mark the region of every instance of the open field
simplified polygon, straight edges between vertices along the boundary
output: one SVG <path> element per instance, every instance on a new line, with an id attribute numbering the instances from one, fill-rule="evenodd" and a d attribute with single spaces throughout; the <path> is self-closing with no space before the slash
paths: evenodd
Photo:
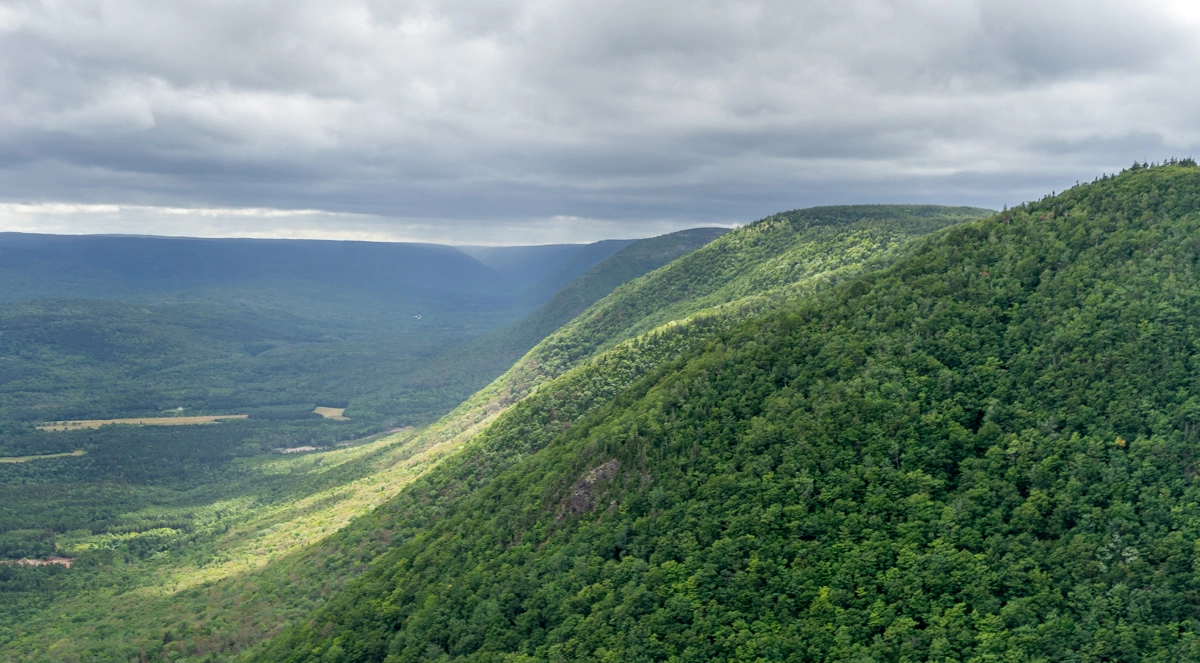
<path id="1" fill-rule="evenodd" d="M 85 454 L 85 450 L 76 450 L 71 452 L 51 454 L 32 455 L 22 456 L 0 457 L 0 463 L 22 463 L 39 459 L 56 458 L 74 456 L 81 456 Z"/>
<path id="2" fill-rule="evenodd" d="M 344 416 L 345 408 L 335 408 L 318 406 L 312 411 L 327 419 L 340 420 L 348 420 L 348 418 Z"/>
<path id="3" fill-rule="evenodd" d="M 63 431 L 96 428 L 111 424 L 136 425 L 190 425 L 215 423 L 221 420 L 247 418 L 246 414 L 231 415 L 194 416 L 182 417 L 162 417 L 90 420 L 56 421 L 37 426 L 38 430 L 53 431 Z"/>
<path id="4" fill-rule="evenodd" d="M 58 565 L 70 568 L 75 559 L 55 556 L 51 556 L 45 559 L 35 559 L 23 558 L 19 560 L 0 560 L 0 564 L 6 565 L 29 566 L 39 566 Z"/>

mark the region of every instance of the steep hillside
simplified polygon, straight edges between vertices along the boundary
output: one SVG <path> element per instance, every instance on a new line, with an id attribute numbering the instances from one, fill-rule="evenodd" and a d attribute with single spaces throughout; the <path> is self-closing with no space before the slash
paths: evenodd
<path id="1" fill-rule="evenodd" d="M 491 416 L 607 348 L 670 323 L 686 322 L 692 315 L 718 316 L 723 326 L 801 293 L 809 293 L 855 274 L 869 264 L 883 264 L 906 241 L 945 226 L 984 216 L 991 212 L 975 208 L 928 206 L 874 206 L 815 207 L 778 214 L 723 236 L 663 268 L 627 283 L 540 342 L 498 379 L 460 406 L 449 420 L 476 423 Z"/>
<path id="2" fill-rule="evenodd" d="M 695 251 L 727 233 L 727 228 L 696 228 L 663 235 L 631 243 L 563 287 L 534 313 L 511 327 L 495 335 L 504 339 L 499 345 L 524 348 L 521 354 L 625 283 L 661 267 Z M 509 366 L 520 356 L 516 356 L 507 362 Z"/>
<path id="3" fill-rule="evenodd" d="M 417 433 L 407 445 L 445 455 L 387 504 L 362 517 L 342 532 L 287 565 L 292 578 L 305 575 L 299 569 L 321 567 L 326 582 L 360 572 L 363 563 L 387 549 L 390 542 L 407 538 L 437 516 L 452 498 L 478 490 L 528 454 L 534 453 L 596 408 L 608 403 L 640 378 L 660 368 L 743 317 L 752 305 L 699 309 L 686 319 L 675 321 L 616 344 L 573 367 L 560 366 L 557 377 L 548 376 L 535 383 L 524 368 L 536 349 L 511 371 L 431 427 Z M 902 207 L 894 214 L 846 224 L 841 233 L 809 232 L 811 226 L 842 223 L 837 217 L 822 219 L 820 209 L 787 214 L 809 219 L 799 224 L 775 223 L 767 229 L 758 224 L 735 232 L 772 239 L 777 252 L 790 252 L 796 256 L 824 256 L 845 248 L 847 236 L 870 237 L 873 229 L 888 240 L 858 249 L 859 264 L 843 264 L 844 273 L 871 267 L 865 262 L 873 257 L 880 266 L 910 237 L 979 212 L 928 208 L 929 215 L 905 219 Z M 278 592 L 273 597 L 278 610 L 301 614 L 324 599 L 295 585 L 295 595 Z M 823 269 L 793 271 L 801 276 L 786 286 L 811 290 L 829 278 Z M 209 603 L 245 592 L 226 587 L 209 599 Z M 695 268 L 683 259 L 663 268 L 661 272 Z M 612 300 L 621 301 L 627 285 L 596 305 L 600 309 Z M 719 247 L 724 237 L 696 252 L 704 254 L 715 249 L 740 261 Z M 730 281 L 755 270 L 729 270 Z M 514 374 L 526 379 L 518 388 L 508 384 Z M 254 626 L 263 631 L 272 625 L 257 621 Z M 643 278 L 663 278 L 658 272 Z M 164 628 L 174 628 L 172 623 L 160 622 Z"/>
<path id="4" fill-rule="evenodd" d="M 434 426 L 350 449 L 288 461 L 282 472 L 275 461 L 245 466 L 246 496 L 270 507 L 260 516 L 256 511 L 223 526 L 224 513 L 243 508 L 227 502 L 159 509 L 138 518 L 193 518 L 197 543 L 182 551 L 161 543 L 152 557 L 128 557 L 119 574 L 98 552 L 83 554 L 93 561 L 78 575 L 73 568 L 54 601 L 42 609 L 31 606 L 22 621 L 28 627 L 0 643 L 0 651 L 17 660 L 133 658 L 206 660 L 231 656 L 287 624 L 303 622 L 333 592 L 393 542 L 407 538 L 453 494 L 468 493 L 484 485 L 629 386 L 756 309 L 748 303 L 711 308 L 712 298 L 693 306 L 687 318 L 614 343 L 595 343 L 599 333 L 589 335 L 597 351 L 570 366 L 561 363 L 540 376 L 534 371 L 536 350 L 521 365 L 519 385 L 504 377 Z M 807 268 L 798 263 L 782 285 L 807 291 L 860 269 L 873 257 L 881 267 L 909 237 L 982 212 L 927 208 L 928 216 L 908 214 L 913 208 L 863 209 L 857 219 L 810 209 L 736 231 L 766 259 L 790 253 L 796 262 L 815 261 Z M 727 270 L 725 280 L 692 275 L 709 285 L 694 292 L 704 297 L 755 272 L 754 263 L 737 256 L 723 237 L 699 252 L 719 251 L 700 265 L 743 264 Z M 329 486 L 298 502 L 288 497 L 287 481 Z M 694 270 L 696 263 L 678 261 L 639 280 L 660 279 L 677 269 Z M 845 258 L 832 276 L 825 260 L 837 252 Z M 213 528 L 230 527 L 228 535 L 203 543 Z M 95 573 L 110 579 L 103 589 L 88 584 Z M 20 573 L 7 582 L 12 588 L 29 587 Z M 623 287 L 597 306 L 629 296 Z M 307 549 L 302 546 L 341 528 L 340 532 Z M 764 301 L 761 289 L 745 300 Z M 350 483 L 329 483 L 338 476 L 351 478 Z M 666 278 L 673 284 L 687 279 L 686 275 Z M 381 502 L 385 505 L 368 514 L 363 511 Z"/>
<path id="5" fill-rule="evenodd" d="M 885 265 L 908 241 L 942 227 L 986 215 L 986 209 L 928 206 L 849 206 L 813 208 L 778 214 L 724 236 L 666 266 L 623 285 L 533 348 L 507 371 L 416 437 L 424 444 L 450 450 L 461 448 L 522 400 L 541 389 L 548 392 L 526 405 L 538 414 L 512 415 L 508 422 L 520 429 L 538 428 L 521 418 L 554 419 L 556 426 L 567 425 L 589 409 L 609 400 L 643 374 L 743 319 L 804 292 L 809 294 L 860 272 Z M 563 395 L 583 391 L 588 397 L 566 403 Z M 624 368 L 614 371 L 612 361 Z"/>
<path id="6" fill-rule="evenodd" d="M 950 228 L 909 249 L 895 263 L 744 321 L 678 360 L 668 361 L 568 426 L 533 418 L 530 398 L 495 426 L 549 431 L 534 454 L 521 434 L 485 447 L 492 458 L 519 458 L 491 480 L 442 481 L 388 506 L 392 545 L 367 573 L 258 655 L 261 660 L 323 661 L 512 660 L 986 660 L 1174 661 L 1200 658 L 1196 453 L 1199 379 L 1195 322 L 1200 311 L 1200 169 L 1190 164 L 1129 171 L 971 224 Z M 588 398 L 578 392 L 559 394 L 565 404 Z"/>

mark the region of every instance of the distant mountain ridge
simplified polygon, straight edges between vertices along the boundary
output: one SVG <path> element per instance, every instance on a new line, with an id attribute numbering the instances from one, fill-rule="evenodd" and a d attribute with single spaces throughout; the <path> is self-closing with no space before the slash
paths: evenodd
<path id="1" fill-rule="evenodd" d="M 344 403 L 402 379 L 405 371 L 445 349 L 514 322 L 544 301 L 546 288 L 561 288 L 566 274 L 588 269 L 622 244 L 562 245 L 538 261 L 501 273 L 453 247 L 432 244 L 127 236 L 70 236 L 0 233 L 0 412 L 19 421 L 36 418 L 145 416 L 166 407 L 219 411 L 314 401 Z M 375 420 L 397 417 L 402 424 L 437 416 L 454 405 L 435 398 L 429 403 L 397 402 Z M 514 247 L 507 250 L 537 252 L 538 247 Z M 92 388 L 98 379 L 107 389 Z M 0 440 L 0 448 L 16 442 Z"/>
<path id="2" fill-rule="evenodd" d="M 585 244 L 522 246 L 458 246 L 460 250 L 507 277 L 522 277 L 534 283 L 529 296 L 536 299 L 539 303 L 602 261 L 634 243 L 645 240 L 611 239 Z"/>
<path id="3" fill-rule="evenodd" d="M 508 247 L 509 251 L 540 255 L 540 260 L 528 260 L 518 268 L 498 270 L 484 264 L 455 247 L 432 244 L 309 240 L 227 239 L 127 236 L 70 236 L 0 233 L 0 301 L 54 298 L 138 298 L 171 291 L 198 291 L 219 287 L 268 287 L 284 283 L 306 283 L 323 292 L 341 289 L 347 297 L 364 294 L 380 297 L 423 298 L 447 295 L 482 296 L 518 301 L 548 296 L 570 280 L 623 246 L 620 242 L 559 246 L 549 253 L 537 247 Z"/>

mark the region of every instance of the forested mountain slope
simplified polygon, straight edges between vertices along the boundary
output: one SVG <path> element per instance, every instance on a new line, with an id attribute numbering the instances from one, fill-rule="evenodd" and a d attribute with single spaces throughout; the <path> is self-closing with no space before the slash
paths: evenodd
<path id="1" fill-rule="evenodd" d="M 36 619 L 26 619 L 29 629 L 0 643 L 0 652 L 19 660 L 78 660 L 131 657 L 202 660 L 228 658 L 289 623 L 301 623 L 337 589 L 394 541 L 406 540 L 455 495 L 475 491 L 643 376 L 749 314 L 773 289 L 763 288 L 750 294 L 742 304 L 711 308 L 712 297 L 687 309 L 686 297 L 675 301 L 689 317 L 639 335 L 617 327 L 611 333 L 633 337 L 608 343 L 590 324 L 579 325 L 597 349 L 571 366 L 562 361 L 541 377 L 523 368 L 521 384 L 510 387 L 504 378 L 430 428 L 371 443 L 359 460 L 338 460 L 355 449 L 313 456 L 307 464 L 289 461 L 291 481 L 323 482 L 331 487 L 291 506 L 274 488 L 269 498 L 262 489 L 290 476 L 273 473 L 250 493 L 258 504 L 279 505 L 266 520 L 255 517 L 232 528 L 226 538 L 182 553 L 170 549 L 143 560 L 131 559 L 110 590 L 83 589 L 77 596 L 65 597 Z M 865 267 L 870 258 L 881 267 L 909 237 L 983 213 L 975 210 L 887 208 L 800 210 L 733 232 L 765 258 L 792 254 L 790 277 L 779 280 L 780 287 L 811 290 Z M 756 271 L 723 237 L 699 251 L 719 251 L 699 265 L 706 270 L 729 264 L 723 279 L 705 277 L 709 285 L 693 292 L 704 297 Z M 395 495 L 396 499 L 350 523 L 343 531 L 306 550 L 287 548 L 308 533 L 340 528 L 361 505 L 377 504 Z M 696 270 L 695 263 L 677 261 L 635 282 L 648 294 L 653 292 L 645 279 L 685 282 L 689 276 L 664 276 L 675 269 Z M 181 589 L 127 588 L 130 576 Z M 601 309 L 630 295 L 621 288 L 595 307 Z M 339 475 L 349 475 L 352 483 L 328 483 Z M 199 518 L 210 510 L 199 510 L 195 538 L 202 530 Z M 829 261 L 834 254 L 843 256 L 831 270 Z M 250 550 L 258 557 L 240 557 Z"/>
<path id="2" fill-rule="evenodd" d="M 499 400 L 503 378 L 430 429 L 419 433 L 410 445 L 443 453 L 463 448 L 398 495 L 397 499 L 358 521 L 289 567 L 293 578 L 304 574 L 296 569 L 320 564 L 327 583 L 331 573 L 353 573 L 358 568 L 352 560 L 370 560 L 392 540 L 408 537 L 438 514 L 452 496 L 474 492 L 530 452 L 535 452 L 594 408 L 610 401 L 630 384 L 745 316 L 772 290 L 763 289 L 740 305 L 709 309 L 619 343 L 570 369 L 553 381 L 542 381 L 535 394 L 513 406 Z M 780 286 L 809 291 L 837 276 L 870 267 L 865 261 L 873 258 L 876 267 L 884 264 L 905 239 L 983 211 L 925 207 L 924 214 L 909 214 L 913 208 L 890 208 L 886 215 L 883 208 L 844 208 L 826 217 L 822 208 L 784 214 L 734 233 L 757 237 L 756 245 L 773 245 L 771 256 L 790 254 L 796 267 L 792 274 L 796 281 L 784 281 Z M 853 245 L 859 262 L 842 260 L 835 276 L 818 266 Z M 754 269 L 728 270 L 730 282 Z M 684 260 L 660 270 L 693 269 Z M 598 305 L 621 297 L 622 288 Z M 285 604 L 294 601 L 278 593 L 274 597 Z M 816 258 L 807 271 L 798 263 Z M 740 261 L 727 247 L 721 253 Z M 722 239 L 700 251 L 711 251 Z M 231 596 L 228 587 L 217 596 Z M 720 260 L 702 262 L 707 267 Z"/>
<path id="3" fill-rule="evenodd" d="M 667 234 L 631 243 L 568 283 L 534 313 L 511 327 L 497 334 L 513 340 L 501 344 L 508 346 L 520 346 L 528 349 L 577 316 L 622 285 L 691 253 L 729 232 L 723 228 L 695 228 Z M 520 357 L 513 357 L 511 363 Z"/>
<path id="4" fill-rule="evenodd" d="M 698 314 L 707 319 L 720 319 L 720 327 L 800 293 L 811 292 L 853 275 L 870 263 L 883 264 L 900 245 L 912 238 L 952 224 L 985 216 L 991 212 L 977 208 L 904 205 L 868 205 L 812 208 L 777 214 L 725 235 L 670 264 L 625 284 L 541 341 L 494 382 L 472 396 L 433 429 L 460 431 L 465 424 L 477 427 L 544 384 L 609 348 L 671 323 L 684 323 Z"/>
<path id="5" fill-rule="evenodd" d="M 678 360 L 669 361 L 568 426 L 526 417 L 536 399 L 527 399 L 494 427 L 551 429 L 535 454 L 500 445 L 488 449 L 520 457 L 490 481 L 445 481 L 416 499 L 399 498 L 386 509 L 393 546 L 312 617 L 259 652 L 259 660 L 327 661 L 508 660 L 972 660 L 1179 661 L 1200 658 L 1200 605 L 1195 570 L 1200 538 L 1196 457 L 1200 384 L 1195 321 L 1200 313 L 1200 170 L 1190 164 L 1138 169 L 945 231 L 909 249 L 895 263 L 750 318 Z M 563 393 L 564 405 L 587 396 Z"/>

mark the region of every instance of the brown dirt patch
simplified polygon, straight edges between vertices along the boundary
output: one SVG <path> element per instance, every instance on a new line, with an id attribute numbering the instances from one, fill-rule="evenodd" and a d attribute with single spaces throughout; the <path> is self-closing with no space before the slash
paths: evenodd
<path id="1" fill-rule="evenodd" d="M 247 414 L 231 415 L 194 416 L 180 417 L 158 417 L 97 420 L 79 420 L 50 422 L 37 426 L 38 430 L 53 431 L 61 431 L 90 429 L 112 424 L 121 425 L 188 425 L 211 424 L 222 420 L 248 418 Z"/>
<path id="2" fill-rule="evenodd" d="M 7 457 L 0 457 L 0 463 L 21 463 L 41 459 L 68 457 L 75 457 L 85 455 L 85 450 L 76 450 L 71 452 L 23 456 Z"/>

